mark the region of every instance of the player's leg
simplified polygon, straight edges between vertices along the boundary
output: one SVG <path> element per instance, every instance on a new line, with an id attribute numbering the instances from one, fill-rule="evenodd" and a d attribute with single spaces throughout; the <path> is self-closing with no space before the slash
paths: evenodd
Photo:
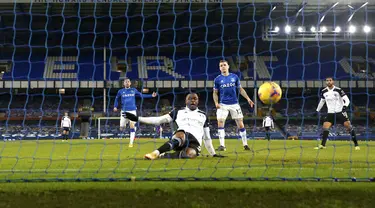
<path id="1" fill-rule="evenodd" d="M 65 132 L 65 138 L 67 141 L 69 134 L 69 130 L 66 129 Z"/>
<path id="2" fill-rule="evenodd" d="M 159 130 L 158 128 L 159 132 L 159 139 L 163 139 L 163 130 L 162 126 L 159 126 Z"/>
<path id="3" fill-rule="evenodd" d="M 125 112 L 123 111 L 121 111 L 120 124 L 120 133 L 123 134 L 124 134 L 124 132 L 126 125 L 128 121 L 127 120 L 125 117 Z M 122 139 L 122 136 L 119 138 Z"/>
<path id="4" fill-rule="evenodd" d="M 329 130 L 332 125 L 332 123 L 330 122 L 324 122 L 323 125 L 323 133 L 321 145 L 324 147 L 326 146 L 326 144 L 329 134 Z"/>
<path id="5" fill-rule="evenodd" d="M 236 123 L 239 130 L 239 134 L 241 138 L 243 144 L 244 150 L 250 150 L 249 146 L 248 148 L 247 137 L 247 133 L 244 124 L 243 120 L 243 116 L 241 108 L 238 104 L 234 105 L 231 105 L 231 107 L 229 109 L 232 119 L 234 119 Z"/>
<path id="6" fill-rule="evenodd" d="M 351 137 L 352 140 L 355 145 L 355 150 L 360 150 L 360 148 L 358 144 L 358 141 L 357 140 L 355 131 L 351 124 L 352 123 L 348 120 L 344 122 L 344 125 L 348 132 L 350 133 Z"/>
<path id="7" fill-rule="evenodd" d="M 250 150 L 249 146 L 248 148 L 247 138 L 247 134 L 246 130 L 244 126 L 243 119 L 241 118 L 242 119 L 237 119 L 235 120 L 238 128 L 239 130 L 239 134 L 241 138 L 243 144 L 244 150 Z"/>
<path id="8" fill-rule="evenodd" d="M 144 157 L 151 160 L 155 159 L 159 157 L 159 155 L 182 146 L 185 144 L 185 140 L 186 136 L 184 131 L 180 130 L 177 130 L 173 135 L 171 140 L 165 143 L 156 150 L 155 150 L 152 152 L 145 155 Z"/>
<path id="9" fill-rule="evenodd" d="M 129 124 L 130 130 L 130 134 L 129 134 L 130 136 L 129 147 L 133 147 L 133 143 L 135 138 L 135 125 L 136 123 L 131 121 L 127 119 L 126 119 Z M 135 111 L 128 111 L 126 112 L 131 113 L 135 115 L 138 113 Z"/>
<path id="10" fill-rule="evenodd" d="M 218 133 L 220 144 L 220 145 L 217 150 L 220 151 L 224 151 L 226 150 L 225 145 L 225 132 L 224 128 L 226 119 L 229 113 L 229 112 L 225 105 L 221 105 L 221 108 L 217 109 L 217 115 L 218 129 Z"/>
<path id="11" fill-rule="evenodd" d="M 63 139 L 66 139 L 66 130 L 64 128 L 62 133 Z"/>
<path id="12" fill-rule="evenodd" d="M 183 150 L 170 153 L 166 153 L 161 156 L 161 158 L 172 159 L 184 159 L 182 158 L 191 159 L 196 158 L 198 155 L 198 153 L 196 149 L 194 148 L 188 147 Z"/>
<path id="13" fill-rule="evenodd" d="M 196 157 L 200 154 L 201 148 L 199 141 L 191 134 L 189 133 L 185 133 L 185 141 L 183 145 L 181 146 L 175 146 L 174 150 L 176 151 L 172 153 L 165 153 L 160 155 L 160 159 L 161 158 L 178 159 L 185 158 L 191 159 Z"/>
<path id="14" fill-rule="evenodd" d="M 333 123 L 335 123 L 336 118 L 335 114 L 328 114 L 325 119 L 324 123 L 323 124 L 323 133 L 322 138 L 321 145 L 318 146 L 313 149 L 322 149 L 326 148 L 326 143 L 328 138 L 329 132 L 329 130 Z"/>
<path id="15" fill-rule="evenodd" d="M 266 138 L 269 142 L 270 140 L 270 128 L 269 127 L 265 127 L 266 134 Z"/>
<path id="16" fill-rule="evenodd" d="M 135 124 L 137 123 L 130 121 L 129 122 L 130 132 L 130 136 L 129 147 L 133 147 L 133 143 L 135 138 Z"/>
<path id="17" fill-rule="evenodd" d="M 70 131 L 69 129 L 65 131 L 65 139 L 68 140 Z"/>

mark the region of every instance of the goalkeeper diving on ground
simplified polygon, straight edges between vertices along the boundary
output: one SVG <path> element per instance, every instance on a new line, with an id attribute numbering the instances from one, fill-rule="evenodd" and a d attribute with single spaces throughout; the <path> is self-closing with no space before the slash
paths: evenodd
<path id="1" fill-rule="evenodd" d="M 131 113 L 125 112 L 126 118 L 135 122 L 140 121 L 138 122 L 149 124 L 159 125 L 163 123 L 169 123 L 173 121 L 175 122 L 178 128 L 174 133 L 171 140 L 165 143 L 157 149 L 152 152 L 145 155 L 144 158 L 151 160 L 159 158 L 194 158 L 200 155 L 202 142 L 202 138 L 207 151 L 214 157 L 224 157 L 216 154 L 211 139 L 208 118 L 204 112 L 198 109 L 199 98 L 196 93 L 191 93 L 186 96 L 185 103 L 186 107 L 180 110 L 173 110 L 168 114 L 158 117 L 139 117 Z M 171 149 L 175 152 L 170 153 Z"/>

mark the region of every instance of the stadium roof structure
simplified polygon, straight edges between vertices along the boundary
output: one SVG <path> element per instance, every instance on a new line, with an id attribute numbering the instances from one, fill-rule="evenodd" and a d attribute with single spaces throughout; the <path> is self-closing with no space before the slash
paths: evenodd
<path id="1" fill-rule="evenodd" d="M 13 45 L 38 46 L 32 49 L 38 50 L 44 47 L 48 38 L 47 45 L 66 45 L 74 48 L 77 44 L 82 48 L 90 46 L 94 43 L 102 46 L 110 42 L 114 45 L 124 45 L 127 33 L 131 36 L 127 43 L 146 48 L 155 48 L 156 41 L 160 45 L 165 45 L 173 49 L 172 45 L 177 45 L 181 48 L 186 47 L 200 48 L 206 52 L 205 46 L 210 42 L 210 47 L 222 47 L 224 41 L 227 49 L 232 47 L 236 53 L 239 45 L 246 51 L 252 50 L 254 39 L 262 37 L 263 27 L 268 24 L 277 25 L 284 28 L 288 20 L 298 25 L 316 25 L 322 15 L 326 15 L 324 22 L 327 26 L 345 23 L 350 15 L 355 12 L 353 19 L 358 25 L 366 18 L 369 23 L 374 22 L 375 3 L 369 2 L 364 8 L 360 9 L 364 4 L 363 0 L 342 1 L 324 0 L 292 0 L 288 1 L 260 0 L 176 0 L 171 4 L 172 0 L 17 0 L 15 4 L 13 0 L 2 0 L 0 4 L 0 38 L 2 42 L 2 47 L 12 47 Z M 77 42 L 77 33 L 82 34 Z M 73 3 L 78 2 L 95 2 L 97 3 Z M 18 47 L 18 51 L 24 50 Z M 281 40 L 287 39 L 282 36 Z M 175 37 L 175 42 L 171 42 Z"/>
<path id="2" fill-rule="evenodd" d="M 8 2 L 14 2 L 11 0 L 7 1 L 1 0 L 0 16 L 13 15 L 12 12 L 23 13 L 43 14 L 56 15 L 62 14 L 67 15 L 76 15 L 79 10 L 81 16 L 92 15 L 94 10 L 96 16 L 103 16 L 111 14 L 113 16 L 121 16 L 128 12 L 127 16 L 132 16 L 138 14 L 142 14 L 145 16 L 156 14 L 157 12 L 161 15 L 165 14 L 170 15 L 185 13 L 190 11 L 199 16 L 206 16 L 206 12 L 215 12 L 219 17 L 222 13 L 225 15 L 238 15 L 238 13 L 247 16 L 259 15 L 263 16 L 271 12 L 291 16 L 303 7 L 303 13 L 324 13 L 332 4 L 339 3 L 335 7 L 335 13 L 348 12 L 351 6 L 354 9 L 367 1 L 359 0 L 346 0 L 342 1 L 336 0 L 292 0 L 288 1 L 272 0 L 175 0 L 175 3 L 169 3 L 174 0 L 81 0 L 16 0 L 17 4 Z M 367 6 L 367 10 L 375 11 L 375 4 L 370 2 Z M 86 3 L 74 3 L 79 1 Z M 93 1 L 98 3 L 88 3 Z"/>

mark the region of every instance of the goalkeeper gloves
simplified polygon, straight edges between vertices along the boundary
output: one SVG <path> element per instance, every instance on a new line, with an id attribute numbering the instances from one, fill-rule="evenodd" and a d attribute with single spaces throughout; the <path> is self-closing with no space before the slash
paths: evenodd
<path id="1" fill-rule="evenodd" d="M 138 116 L 135 115 L 131 113 L 125 112 L 125 118 L 126 118 L 132 121 L 137 122 L 138 120 Z"/>

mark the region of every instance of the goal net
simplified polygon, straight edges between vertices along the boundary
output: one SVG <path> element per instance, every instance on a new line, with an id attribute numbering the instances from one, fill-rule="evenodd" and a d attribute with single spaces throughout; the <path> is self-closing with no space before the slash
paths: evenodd
<path id="1" fill-rule="evenodd" d="M 371 13 L 374 8 L 372 3 L 357 1 L 349 5 L 330 1 L 294 1 L 232 0 L 174 1 L 160 0 L 118 1 L 26 0 L 0 2 L 0 137 L 4 140 L 0 148 L 0 181 L 46 181 L 151 180 L 272 180 L 371 181 L 374 176 L 375 160 L 373 140 L 375 115 L 374 106 L 374 51 Z M 202 144 L 202 154 L 194 160 L 184 159 L 175 160 L 169 159 L 145 160 L 144 155 L 158 148 L 170 139 L 176 129 L 174 124 L 151 125 L 136 123 L 134 128 L 120 128 L 121 110 L 128 109 L 121 100 L 139 93 L 144 94 L 133 99 L 138 116 L 162 116 L 173 110 L 185 107 L 185 95 L 193 90 L 199 94 L 199 107 L 209 118 L 210 133 L 216 153 L 227 157 L 212 157 Z M 228 116 L 224 126 L 226 151 L 216 150 L 220 147 L 217 111 L 213 97 L 214 80 L 220 73 L 219 60 L 227 60 L 230 73 L 237 75 L 244 91 L 237 94 L 243 117 L 244 127 Z M 333 77 L 336 86 L 344 91 L 351 102 L 346 111 L 359 143 L 360 150 L 354 146 L 351 133 L 340 119 L 329 130 L 326 149 L 313 149 L 321 144 L 323 122 L 327 120 L 327 108 L 323 107 L 318 115 L 316 110 L 328 77 Z M 259 86 L 268 81 L 276 82 L 282 89 L 282 99 L 272 106 L 264 104 L 258 99 Z M 268 141 L 262 118 L 271 114 L 275 122 L 275 128 L 271 129 Z M 60 121 L 66 113 L 71 120 L 67 138 L 63 136 L 64 129 Z M 133 91 L 121 95 L 125 77 L 130 80 Z M 249 150 L 245 150 L 240 135 L 245 130 Z M 253 108 L 243 96 L 245 91 L 254 103 Z M 117 96 L 118 110 L 114 110 Z M 132 134 L 136 140 L 130 145 Z M 330 99 L 341 99 L 333 95 Z"/>

